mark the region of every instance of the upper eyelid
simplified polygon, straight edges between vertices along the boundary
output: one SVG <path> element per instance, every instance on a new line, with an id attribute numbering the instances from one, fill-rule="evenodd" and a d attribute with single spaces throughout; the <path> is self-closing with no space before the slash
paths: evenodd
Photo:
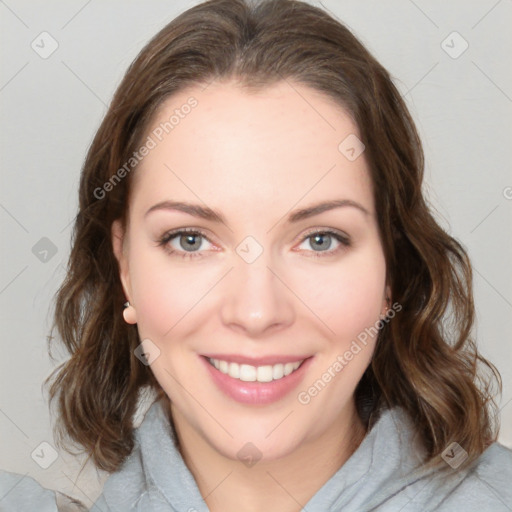
<path id="1" fill-rule="evenodd" d="M 199 234 L 205 238 L 209 241 L 213 243 L 210 236 L 204 231 L 200 229 L 196 228 L 178 228 L 180 229 L 166 231 L 160 238 L 160 240 L 168 238 L 168 239 L 172 239 L 182 234 Z"/>

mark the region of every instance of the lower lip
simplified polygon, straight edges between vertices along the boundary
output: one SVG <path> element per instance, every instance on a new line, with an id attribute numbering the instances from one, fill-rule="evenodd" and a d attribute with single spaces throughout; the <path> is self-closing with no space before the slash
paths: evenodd
<path id="1" fill-rule="evenodd" d="M 303 362 L 299 368 L 287 376 L 280 379 L 265 383 L 255 382 L 247 382 L 236 379 L 229 376 L 216 369 L 205 356 L 201 356 L 208 371 L 217 387 L 228 396 L 240 403 L 255 405 L 263 405 L 275 402 L 283 398 L 299 385 L 313 357 L 309 357 Z"/>

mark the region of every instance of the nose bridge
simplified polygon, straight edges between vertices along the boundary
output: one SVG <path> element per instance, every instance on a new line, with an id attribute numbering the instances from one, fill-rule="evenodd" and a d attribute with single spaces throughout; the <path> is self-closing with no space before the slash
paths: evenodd
<path id="1" fill-rule="evenodd" d="M 289 325 L 293 321 L 294 313 L 291 296 L 286 287 L 276 275 L 280 273 L 274 267 L 271 256 L 271 251 L 263 250 L 262 245 L 257 246 L 253 240 L 245 240 L 235 249 L 238 255 L 235 260 L 234 267 L 230 274 L 226 284 L 225 296 L 222 306 L 221 315 L 224 324 L 247 331 L 247 335 L 256 336 L 272 327 Z"/>

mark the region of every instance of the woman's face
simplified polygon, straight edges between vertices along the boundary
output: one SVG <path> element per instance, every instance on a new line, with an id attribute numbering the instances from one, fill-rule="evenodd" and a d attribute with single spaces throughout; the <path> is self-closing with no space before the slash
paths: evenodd
<path id="1" fill-rule="evenodd" d="M 134 309 L 133 316 L 153 373 L 171 400 L 173 416 L 182 431 L 192 432 L 218 452 L 235 460 L 240 449 L 255 450 L 269 460 L 290 454 L 300 446 L 337 432 L 354 417 L 354 389 L 369 364 L 375 344 L 374 327 L 386 306 L 385 260 L 379 236 L 369 173 L 357 138 L 358 130 L 344 110 L 325 96 L 297 83 L 281 82 L 255 94 L 244 92 L 231 82 L 187 89 L 166 100 L 143 141 L 148 148 L 135 173 L 125 234 L 117 222 L 113 224 L 114 246 L 126 295 Z M 334 201 L 342 205 L 334 208 L 317 207 Z"/>

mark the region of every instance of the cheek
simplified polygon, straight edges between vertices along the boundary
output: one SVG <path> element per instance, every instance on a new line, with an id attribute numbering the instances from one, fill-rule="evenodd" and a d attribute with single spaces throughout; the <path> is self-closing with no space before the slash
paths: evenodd
<path id="1" fill-rule="evenodd" d="M 343 340 L 352 339 L 367 327 L 374 325 L 382 311 L 385 282 L 385 263 L 383 253 L 376 248 L 348 255 L 336 264 L 317 267 L 314 272 L 309 272 L 304 280 L 305 272 L 294 277 L 299 296 L 303 299 L 306 306 L 322 320 L 328 330 L 328 337 Z"/>
<path id="2" fill-rule="evenodd" d="M 134 247 L 131 253 L 130 276 L 134 301 L 136 305 L 138 327 L 141 337 L 161 339 L 183 320 L 186 324 L 186 315 L 192 312 L 206 294 L 215 284 L 218 278 L 211 266 L 198 264 L 193 262 L 180 261 L 175 257 L 171 257 L 162 249 L 152 249 Z"/>

